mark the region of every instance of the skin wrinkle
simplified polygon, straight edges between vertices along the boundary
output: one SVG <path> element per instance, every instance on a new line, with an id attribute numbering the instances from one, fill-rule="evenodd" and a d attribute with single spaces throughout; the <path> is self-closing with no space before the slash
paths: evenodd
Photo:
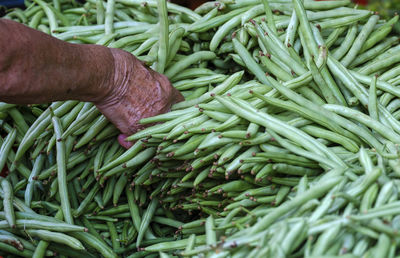
<path id="1" fill-rule="evenodd" d="M 183 97 L 170 83 L 166 77 L 148 68 L 144 64 L 129 53 L 119 49 L 113 49 L 97 45 L 89 45 L 73 44 L 62 41 L 18 23 L 0 18 L 0 80 L 0 101 L 18 104 L 46 103 L 54 101 L 67 100 L 89 101 L 95 103 L 101 112 L 124 134 L 131 134 L 144 127 L 138 123 L 139 119 L 167 112 L 174 103 L 181 101 Z"/>
<path id="2" fill-rule="evenodd" d="M 183 100 L 183 98 L 170 84 L 166 77 L 155 72 L 147 68 L 138 60 L 126 52 L 114 49 L 111 49 L 115 62 L 115 69 L 116 73 L 114 77 L 115 83 L 113 84 L 121 86 L 101 104 L 96 105 L 100 109 L 107 118 L 111 117 L 116 121 L 115 125 L 123 132 L 127 134 L 131 134 L 145 127 L 138 123 L 140 119 L 169 111 L 172 104 L 177 101 Z M 131 121 L 129 127 L 119 122 L 127 120 Z"/>

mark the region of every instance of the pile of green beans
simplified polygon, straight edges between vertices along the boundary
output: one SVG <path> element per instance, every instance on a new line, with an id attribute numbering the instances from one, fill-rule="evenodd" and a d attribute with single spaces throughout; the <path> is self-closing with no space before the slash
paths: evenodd
<path id="1" fill-rule="evenodd" d="M 280 0 L 223 0 L 208 2 L 193 11 L 162 0 L 89 0 L 84 4 L 66 0 L 26 0 L 26 9 L 12 9 L 4 16 L 69 42 L 104 45 L 129 51 L 156 71 L 164 73 L 185 97 L 185 101 L 175 104 L 169 113 L 142 119 L 141 124 L 157 123 L 129 137 L 135 143 L 128 151 L 121 148 L 115 138 L 119 131 L 91 104 L 72 100 L 41 105 L 22 106 L 0 103 L 0 172 L 6 164 L 11 172 L 0 180 L 0 256 L 40 257 L 57 255 L 61 257 L 169 257 L 176 255 L 187 257 L 396 257 L 400 255 L 400 196 L 400 121 L 400 38 L 391 31 L 399 16 L 384 20 L 372 12 L 351 8 L 349 0 L 324 1 Z"/>

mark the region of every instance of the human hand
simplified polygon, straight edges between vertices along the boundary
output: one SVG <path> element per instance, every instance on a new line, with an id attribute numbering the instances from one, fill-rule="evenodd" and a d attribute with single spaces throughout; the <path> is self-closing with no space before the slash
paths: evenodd
<path id="1" fill-rule="evenodd" d="M 148 126 L 139 124 L 139 120 L 143 118 L 158 115 L 169 111 L 172 105 L 185 99 L 170 83 L 166 76 L 160 74 L 145 66 L 144 64 L 129 53 L 118 49 L 111 49 L 115 61 L 114 78 L 109 82 L 109 88 L 108 92 L 105 96 L 95 103 L 98 108 L 122 133 L 118 138 L 121 145 L 127 149 L 133 144 L 125 141 L 126 137 Z"/>

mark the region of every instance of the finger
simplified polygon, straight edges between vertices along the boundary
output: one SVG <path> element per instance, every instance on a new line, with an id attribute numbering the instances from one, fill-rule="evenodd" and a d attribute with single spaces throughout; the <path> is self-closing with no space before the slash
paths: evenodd
<path id="1" fill-rule="evenodd" d="M 128 149 L 134 144 L 131 142 L 129 142 L 125 140 L 128 136 L 124 134 L 120 134 L 118 137 L 118 141 L 121 146 L 127 149 Z"/>
<path id="2" fill-rule="evenodd" d="M 177 90 L 176 90 L 175 94 L 174 98 L 175 96 L 175 102 L 174 104 L 185 100 L 182 94 Z"/>

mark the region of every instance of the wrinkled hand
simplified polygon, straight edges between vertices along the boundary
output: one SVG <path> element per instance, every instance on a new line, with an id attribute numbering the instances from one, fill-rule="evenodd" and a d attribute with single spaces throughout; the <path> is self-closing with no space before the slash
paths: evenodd
<path id="1" fill-rule="evenodd" d="M 114 77 L 110 84 L 110 89 L 104 98 L 96 103 L 97 107 L 123 134 L 118 137 L 119 142 L 123 147 L 128 148 L 133 144 L 125 141 L 126 137 L 144 128 L 146 125 L 139 124 L 140 119 L 168 112 L 173 104 L 184 99 L 182 95 L 172 86 L 167 77 L 148 68 L 144 64 L 129 53 L 118 49 L 111 49 L 115 62 L 115 68 Z"/>

